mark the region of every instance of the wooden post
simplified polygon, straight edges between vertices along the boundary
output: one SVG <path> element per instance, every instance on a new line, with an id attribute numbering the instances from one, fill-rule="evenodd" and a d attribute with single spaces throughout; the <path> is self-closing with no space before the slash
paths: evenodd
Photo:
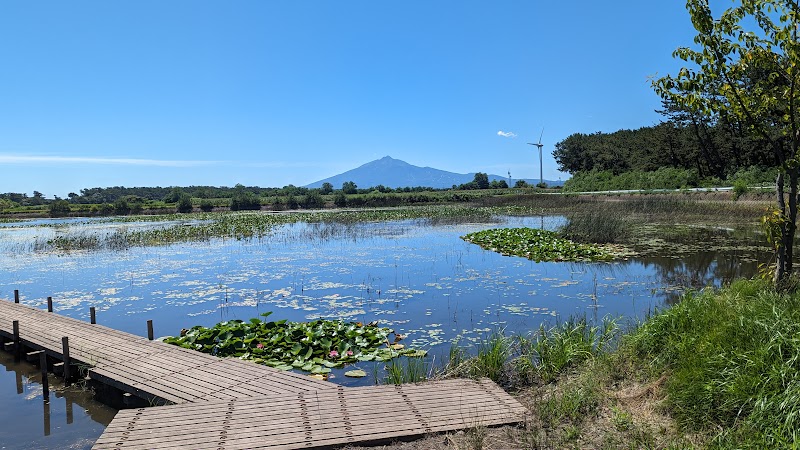
<path id="1" fill-rule="evenodd" d="M 49 296 L 47 298 L 47 308 L 48 312 L 53 312 L 53 303 L 52 298 L 53 297 Z"/>
<path id="2" fill-rule="evenodd" d="M 147 320 L 147 327 L 148 339 L 152 341 L 154 338 L 153 321 L 151 320 Z"/>
<path id="3" fill-rule="evenodd" d="M 96 324 L 96 314 L 95 307 L 90 307 L 90 323 L 92 324 Z"/>
<path id="4" fill-rule="evenodd" d="M 19 291 L 20 290 L 16 289 L 14 291 L 14 300 L 17 305 L 20 301 L 19 296 Z"/>
<path id="5" fill-rule="evenodd" d="M 48 373 L 47 356 L 45 351 L 42 351 L 39 356 L 40 356 L 40 369 L 42 378 L 43 398 L 45 402 L 49 402 L 49 386 Z"/>
<path id="6" fill-rule="evenodd" d="M 15 361 L 19 361 L 21 353 L 21 344 L 19 332 L 19 321 L 14 319 L 13 324 L 13 331 L 14 353 L 14 357 Z"/>
<path id="7" fill-rule="evenodd" d="M 71 375 L 70 372 L 70 365 L 69 344 L 69 340 L 67 336 L 63 336 L 62 338 L 62 342 L 63 368 L 63 374 L 65 386 L 69 384 Z"/>

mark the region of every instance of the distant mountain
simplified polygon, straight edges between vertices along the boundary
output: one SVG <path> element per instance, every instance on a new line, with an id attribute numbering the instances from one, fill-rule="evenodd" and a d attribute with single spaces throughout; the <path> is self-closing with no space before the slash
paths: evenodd
<path id="1" fill-rule="evenodd" d="M 461 174 L 428 167 L 421 167 L 412 165 L 403 161 L 386 156 L 340 174 L 306 185 L 309 188 L 320 188 L 324 182 L 331 183 L 336 189 L 340 188 L 344 182 L 352 181 L 360 188 L 366 188 L 381 185 L 392 188 L 421 186 L 435 188 L 450 188 L 454 185 L 459 185 L 473 181 L 475 173 Z M 509 181 L 508 177 L 503 177 L 496 175 L 488 175 L 490 181 L 497 180 Z M 560 181 L 544 180 L 550 186 L 556 186 L 564 183 Z M 530 184 L 537 184 L 539 180 L 524 179 Z M 511 179 L 512 185 L 518 180 Z"/>

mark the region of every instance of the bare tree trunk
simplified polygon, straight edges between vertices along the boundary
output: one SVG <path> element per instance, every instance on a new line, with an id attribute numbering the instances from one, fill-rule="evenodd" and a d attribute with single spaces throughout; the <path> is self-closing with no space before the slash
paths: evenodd
<path id="1" fill-rule="evenodd" d="M 782 220 L 780 226 L 780 238 L 776 246 L 776 267 L 773 281 L 776 286 L 782 283 L 787 276 L 786 269 L 786 245 L 787 225 L 786 220 Z M 784 174 L 781 170 L 778 175 L 776 181 L 776 192 L 778 208 L 782 219 L 786 219 L 786 204 L 784 194 Z"/>
<path id="2" fill-rule="evenodd" d="M 800 169 L 792 167 L 789 172 L 790 193 L 789 198 L 788 214 L 786 224 L 784 244 L 786 254 L 784 263 L 785 267 L 784 276 L 788 277 L 792 274 L 793 266 L 793 248 L 794 238 L 796 230 L 798 182 L 798 173 Z"/>

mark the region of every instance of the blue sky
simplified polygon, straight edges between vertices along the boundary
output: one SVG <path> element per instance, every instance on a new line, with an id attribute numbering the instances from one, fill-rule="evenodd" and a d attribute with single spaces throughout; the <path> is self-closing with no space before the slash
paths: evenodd
<path id="1" fill-rule="evenodd" d="M 1 2 L 0 12 L 0 192 L 42 192 L 49 197 L 96 186 L 250 185 L 271 186 L 304 185 L 387 155 L 407 162 L 462 173 L 480 171 L 520 178 L 538 178 L 538 158 L 527 142 L 536 140 L 544 127 L 545 179 L 563 178 L 550 155 L 555 143 L 576 132 L 612 131 L 657 124 L 660 103 L 647 78 L 674 72 L 682 65 L 670 55 L 677 46 L 690 44 L 694 34 L 683 2 L 673 0 L 484 1 L 183 1 L 141 0 L 133 2 L 83 1 Z M 516 135 L 504 138 L 499 131 Z"/>

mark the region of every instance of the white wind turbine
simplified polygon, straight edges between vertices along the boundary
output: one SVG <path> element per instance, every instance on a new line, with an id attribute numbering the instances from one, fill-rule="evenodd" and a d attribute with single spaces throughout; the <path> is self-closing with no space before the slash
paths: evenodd
<path id="1" fill-rule="evenodd" d="M 541 141 L 543 134 L 544 127 L 541 132 L 540 137 L 538 143 L 526 143 L 529 145 L 533 145 L 538 147 L 539 154 L 540 170 L 540 184 L 543 184 L 543 177 L 542 156 L 542 151 L 543 145 Z"/>

